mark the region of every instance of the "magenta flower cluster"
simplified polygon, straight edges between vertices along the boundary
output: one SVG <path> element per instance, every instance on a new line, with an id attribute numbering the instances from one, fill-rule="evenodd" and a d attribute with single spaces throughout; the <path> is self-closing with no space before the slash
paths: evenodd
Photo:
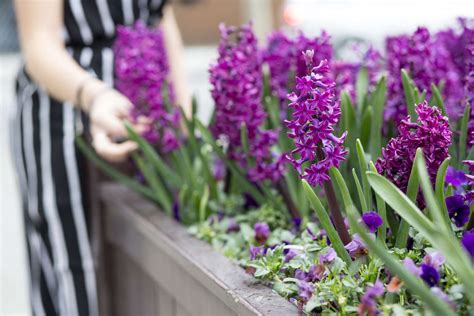
<path id="1" fill-rule="evenodd" d="M 403 191 L 406 192 L 409 178 L 417 148 L 422 148 L 425 157 L 429 175 L 431 179 L 432 183 L 434 183 L 438 169 L 442 162 L 449 157 L 448 149 L 451 144 L 452 133 L 449 127 L 448 118 L 442 115 L 438 108 L 429 106 L 426 101 L 415 107 L 418 118 L 416 123 L 411 121 L 409 116 L 400 122 L 398 129 L 399 133 L 397 137 L 391 139 L 384 149 L 382 149 L 382 156 L 378 159 L 376 164 L 377 170 L 380 174 L 384 175 L 389 179 Z"/>
<path id="2" fill-rule="evenodd" d="M 401 76 L 401 70 L 405 69 L 421 92 L 426 91 L 428 100 L 431 96 L 431 83 L 443 86 L 442 92 L 449 117 L 457 118 L 462 114 L 463 108 L 463 103 L 462 101 L 464 94 L 461 75 L 458 70 L 448 49 L 443 45 L 441 41 L 436 41 L 435 37 L 430 35 L 429 31 L 425 28 L 419 27 L 411 36 L 407 35 L 403 35 L 394 37 L 388 37 L 386 41 L 386 54 L 388 77 L 388 96 L 386 112 L 386 118 L 398 122 L 406 115 L 407 110 Z"/>
<path id="3" fill-rule="evenodd" d="M 263 51 L 264 61 L 268 64 L 270 75 L 270 85 L 272 92 L 278 99 L 284 114 L 286 113 L 287 95 L 289 89 L 294 89 L 290 84 L 294 81 L 290 74 L 295 74 L 298 76 L 305 76 L 307 70 L 304 58 L 301 54 L 302 51 L 310 50 L 314 50 L 313 60 L 313 64 L 317 65 L 324 59 L 331 61 L 332 57 L 332 47 L 329 35 L 323 31 L 319 37 L 308 38 L 301 31 L 296 38 L 290 38 L 281 31 L 276 31 L 269 36 L 267 45 Z"/>
<path id="4" fill-rule="evenodd" d="M 178 109 L 172 106 L 174 99 L 173 88 L 168 79 L 169 69 L 162 31 L 158 29 L 149 29 L 143 22 L 139 21 L 132 27 L 120 26 L 117 30 L 117 37 L 114 44 L 116 85 L 118 90 L 126 96 L 133 104 L 132 114 L 134 118 L 144 116 L 151 119 L 153 123 L 143 135 L 150 143 L 158 145 L 161 151 L 168 152 L 179 147 L 179 141 L 174 131 L 179 127 L 180 113 Z"/>
<path id="5" fill-rule="evenodd" d="M 307 74 L 296 78 L 296 91 L 288 96 L 291 102 L 289 106 L 293 109 L 291 120 L 285 121 L 288 129 L 288 136 L 294 140 L 296 148 L 291 153 L 288 158 L 303 179 L 312 185 L 320 185 L 325 181 L 329 180 L 328 170 L 332 167 L 339 167 L 340 162 L 344 160 L 347 152 L 343 145 L 346 133 L 339 138 L 334 135 L 335 127 L 339 120 L 341 114 L 339 102 L 335 99 L 335 83 L 331 80 L 329 75 L 330 69 L 327 60 L 321 61 L 316 67 L 312 67 L 314 51 L 307 51 L 303 53 L 307 63 Z"/>
<path id="6" fill-rule="evenodd" d="M 217 61 L 210 69 L 210 81 L 212 85 L 211 93 L 215 103 L 215 122 L 212 127 L 212 131 L 215 137 L 222 139 L 228 144 L 228 154 L 230 159 L 234 160 L 247 169 L 250 180 L 256 182 L 267 179 L 277 181 L 281 176 L 284 170 L 284 155 L 272 153 L 272 147 L 277 141 L 277 131 L 264 129 L 263 126 L 266 116 L 262 103 L 262 89 L 263 85 L 262 68 L 262 54 L 258 47 L 257 40 L 252 30 L 251 23 L 237 28 L 220 25 L 221 39 L 218 51 L 219 55 Z M 243 127 L 247 130 L 249 154 L 246 153 L 242 142 L 241 131 Z"/>

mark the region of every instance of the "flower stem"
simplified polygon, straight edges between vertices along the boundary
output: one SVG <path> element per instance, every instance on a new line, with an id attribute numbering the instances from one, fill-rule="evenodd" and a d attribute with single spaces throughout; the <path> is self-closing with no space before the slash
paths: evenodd
<path id="1" fill-rule="evenodd" d="M 349 233 L 345 225 L 344 221 L 337 199 L 334 188 L 331 181 L 325 181 L 323 185 L 328 202 L 331 216 L 334 226 L 344 245 L 348 244 L 351 240 Z M 321 161 L 325 159 L 324 153 L 320 144 L 317 150 L 317 158 Z"/>

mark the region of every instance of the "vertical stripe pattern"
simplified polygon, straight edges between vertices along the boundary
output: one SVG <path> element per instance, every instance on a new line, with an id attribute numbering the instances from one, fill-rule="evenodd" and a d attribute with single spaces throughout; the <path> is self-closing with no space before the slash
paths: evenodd
<path id="1" fill-rule="evenodd" d="M 94 260 L 88 235 L 87 218 L 87 207 L 84 195 L 84 173 L 81 169 L 84 165 L 84 157 L 78 152 L 74 142 L 76 132 L 75 123 L 84 114 L 70 103 L 61 103 L 51 97 L 28 76 L 23 68 L 19 73 L 16 87 L 18 105 L 10 123 L 12 142 L 12 149 L 15 159 L 24 206 L 25 228 L 30 270 L 30 297 L 34 315 L 94 316 L 98 315 L 98 307 Z M 132 25 L 139 18 L 148 23 L 161 16 L 164 0 L 64 0 L 64 24 L 63 35 L 69 55 L 85 69 L 112 86 L 114 79 L 114 60 L 113 51 L 110 46 L 118 24 Z"/>

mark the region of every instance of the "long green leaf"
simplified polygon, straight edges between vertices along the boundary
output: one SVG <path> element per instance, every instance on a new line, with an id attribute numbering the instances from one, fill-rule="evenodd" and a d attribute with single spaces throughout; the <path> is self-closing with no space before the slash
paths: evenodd
<path id="1" fill-rule="evenodd" d="M 147 160 L 151 162 L 155 167 L 163 178 L 165 179 L 176 188 L 180 188 L 182 184 L 181 179 L 161 158 L 150 144 L 137 133 L 133 128 L 130 123 L 126 122 L 124 124 L 127 131 L 131 140 L 135 141 L 143 152 Z"/>
<path id="2" fill-rule="evenodd" d="M 407 195 L 410 200 L 416 203 L 417 198 L 419 190 L 419 179 L 416 160 L 417 162 L 422 152 L 420 148 L 418 148 L 415 156 L 414 161 L 410 175 L 407 188 Z M 405 248 L 408 240 L 409 226 L 408 222 L 402 219 L 400 223 L 395 244 L 396 247 L 401 248 Z"/>
<path id="3" fill-rule="evenodd" d="M 471 105 L 467 104 L 464 110 L 464 112 L 463 116 L 461 120 L 460 132 L 459 147 L 459 160 L 465 159 L 466 155 L 467 138 L 468 130 L 468 125 L 471 112 L 470 110 L 470 106 Z"/>
<path id="4" fill-rule="evenodd" d="M 112 167 L 106 162 L 97 155 L 86 143 L 82 137 L 78 136 L 75 141 L 77 145 L 80 150 L 86 157 L 89 160 L 96 166 L 106 175 L 115 180 L 123 184 L 133 190 L 147 197 L 156 202 L 159 202 L 158 198 L 155 195 L 151 189 L 134 180 L 121 172 Z"/>
<path id="5" fill-rule="evenodd" d="M 355 212 L 351 212 L 348 214 L 351 225 L 363 240 L 368 249 L 383 261 L 392 274 L 397 275 L 406 285 L 411 292 L 419 297 L 429 309 L 437 315 L 456 315 L 447 304 L 433 293 L 420 279 L 415 277 L 399 262 L 397 258 L 388 252 L 384 247 L 379 240 L 373 240 L 359 222 L 359 217 Z"/>
<path id="6" fill-rule="evenodd" d="M 381 139 L 382 131 L 382 126 L 384 119 L 384 110 L 386 94 L 386 78 L 382 77 L 378 83 L 372 97 L 371 104 L 373 107 L 373 119 L 372 123 L 371 130 L 370 151 L 372 159 L 375 159 L 381 155 L 381 151 L 382 143 Z"/>
<path id="7" fill-rule="evenodd" d="M 340 258 L 345 261 L 348 267 L 353 263 L 347 251 L 344 247 L 344 245 L 332 223 L 328 213 L 317 196 L 314 192 L 311 186 L 304 180 L 302 180 L 303 187 L 306 197 L 309 201 L 311 206 L 312 206 L 321 225 L 325 230 L 330 241 L 334 249 Z"/>
<path id="8" fill-rule="evenodd" d="M 440 108 L 444 116 L 447 116 L 447 114 L 443 99 L 441 95 L 440 91 L 436 85 L 432 83 L 431 85 L 432 97 L 430 101 L 430 103 L 432 106 L 436 106 Z"/>
<path id="9" fill-rule="evenodd" d="M 374 191 L 382 197 L 385 201 L 388 204 L 405 220 L 417 230 L 427 236 L 437 229 L 432 224 L 422 213 L 412 201 L 392 183 L 384 177 L 373 172 L 367 172 L 368 179 Z"/>
<path id="10" fill-rule="evenodd" d="M 362 111 L 362 110 L 368 89 L 369 81 L 368 75 L 368 71 L 367 67 L 363 66 L 359 70 L 357 74 L 356 83 L 356 87 L 357 107 L 360 118 Z"/>
<path id="11" fill-rule="evenodd" d="M 369 105 L 364 112 L 362 116 L 359 136 L 360 136 L 361 143 L 368 147 L 369 149 L 368 145 L 370 142 L 371 131 L 373 120 L 373 107 Z"/>
<path id="12" fill-rule="evenodd" d="M 450 225 L 450 220 L 448 214 L 448 210 L 445 201 L 445 181 L 447 170 L 448 167 L 450 162 L 450 158 L 446 158 L 440 166 L 437 173 L 435 191 L 436 197 L 439 204 L 442 210 L 445 222 L 449 227 Z"/>
<path id="13" fill-rule="evenodd" d="M 359 199 L 362 212 L 366 212 L 369 211 L 361 185 L 356 172 L 354 168 L 353 167 L 352 172 L 353 178 L 356 185 L 356 187 Z"/>
<path id="14" fill-rule="evenodd" d="M 387 215 L 387 210 L 385 202 L 377 193 L 375 193 L 377 209 L 378 214 L 382 217 L 383 221 L 382 225 L 378 228 L 378 233 L 377 231 L 378 238 L 386 248 L 386 240 L 387 228 L 389 227 L 389 223 Z M 369 166 L 370 170 L 375 173 L 378 174 L 375 166 L 372 161 L 370 161 Z M 395 231 L 394 228 L 391 227 L 392 231 Z M 367 172 L 365 172 L 365 176 L 367 177 Z"/>
<path id="15" fill-rule="evenodd" d="M 405 95 L 405 98 L 408 111 L 412 121 L 416 121 L 417 117 L 417 115 L 415 111 L 415 97 L 411 82 L 411 79 L 405 69 L 401 70 L 402 83 Z"/>
<path id="16" fill-rule="evenodd" d="M 238 182 L 240 187 L 244 192 L 248 192 L 255 200 L 255 201 L 261 205 L 266 202 L 265 198 L 258 190 L 254 185 L 250 183 L 235 164 L 235 163 L 226 158 L 224 153 L 222 149 L 218 146 L 207 128 L 198 120 L 196 120 L 196 126 L 200 132 L 202 136 L 204 141 L 210 145 L 216 153 L 224 162 L 229 169 L 235 177 L 236 181 Z"/>
<path id="17" fill-rule="evenodd" d="M 370 185 L 369 185 L 366 173 L 368 170 L 368 164 L 365 155 L 364 147 L 359 139 L 357 139 L 356 142 L 356 147 L 359 169 L 359 171 L 361 176 L 363 192 L 364 192 L 365 199 L 367 203 L 367 210 L 371 210 L 372 208 L 372 201 Z"/>
<path id="18" fill-rule="evenodd" d="M 133 153 L 132 156 L 142 174 L 152 189 L 154 193 L 158 199 L 159 203 L 163 208 L 165 212 L 170 217 L 172 213 L 172 201 L 155 172 L 145 161 L 142 157 L 136 153 Z"/>

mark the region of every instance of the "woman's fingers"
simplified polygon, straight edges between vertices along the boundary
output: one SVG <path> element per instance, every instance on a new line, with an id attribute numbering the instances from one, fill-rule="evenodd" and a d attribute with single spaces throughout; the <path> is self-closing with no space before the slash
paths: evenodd
<path id="1" fill-rule="evenodd" d="M 135 151 L 138 147 L 136 143 L 131 141 L 126 141 L 122 143 L 114 143 L 106 133 L 102 131 L 95 131 L 93 134 L 93 146 L 98 154 L 105 159 L 111 162 L 122 162 L 127 159 L 131 152 Z"/>

